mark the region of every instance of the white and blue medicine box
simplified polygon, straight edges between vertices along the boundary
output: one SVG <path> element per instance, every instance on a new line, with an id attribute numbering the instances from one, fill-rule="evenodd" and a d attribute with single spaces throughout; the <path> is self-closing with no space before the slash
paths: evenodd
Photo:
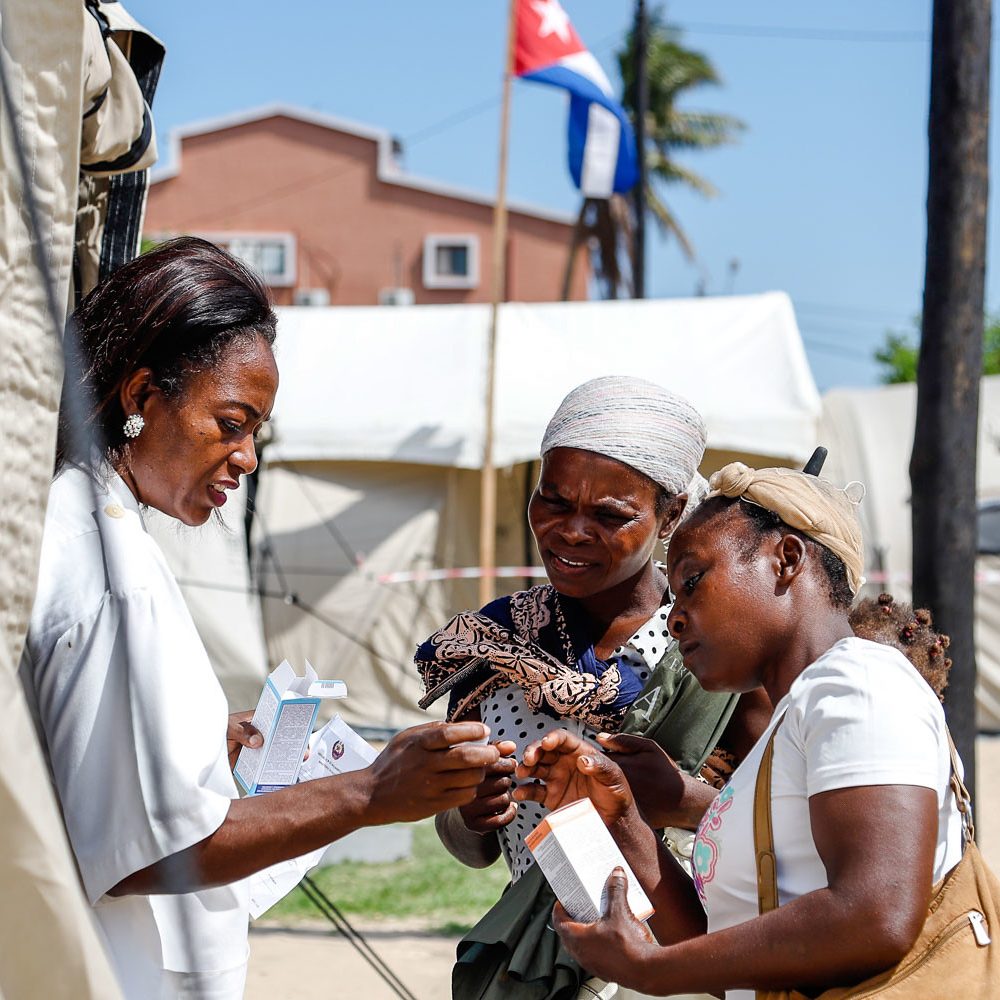
<path id="1" fill-rule="evenodd" d="M 341 680 L 320 680 L 313 667 L 307 662 L 304 676 L 298 676 L 286 659 L 273 670 L 267 679 L 251 722 L 265 737 L 261 748 L 242 747 L 233 774 L 243 791 L 251 795 L 277 790 L 296 783 L 306 747 L 314 726 L 322 700 L 347 697 L 347 685 Z"/>

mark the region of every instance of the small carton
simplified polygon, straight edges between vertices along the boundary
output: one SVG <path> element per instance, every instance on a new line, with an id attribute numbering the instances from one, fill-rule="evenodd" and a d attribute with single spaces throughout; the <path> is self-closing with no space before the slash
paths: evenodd
<path id="1" fill-rule="evenodd" d="M 377 753 L 369 743 L 359 735 L 337 714 L 322 728 L 313 734 L 309 744 L 310 750 L 309 758 L 302 764 L 298 780 L 303 781 L 359 770 L 367 767 L 377 758 Z"/>
<path id="2" fill-rule="evenodd" d="M 646 920 L 655 910 L 590 799 L 584 798 L 553 811 L 524 839 L 553 891 L 573 920 L 585 922 L 597 921 L 607 908 L 606 882 L 616 866 L 624 868 L 627 880 L 627 902 L 637 920 Z"/>
<path id="3" fill-rule="evenodd" d="M 306 747 L 322 700 L 347 697 L 347 684 L 338 680 L 320 680 L 307 660 L 305 675 L 299 678 L 286 659 L 268 676 L 251 722 L 265 737 L 261 748 L 242 747 L 233 773 L 243 791 L 251 795 L 277 790 L 296 783 Z"/>
<path id="4" fill-rule="evenodd" d="M 336 714 L 326 725 L 312 735 L 309 742 L 310 754 L 299 771 L 298 781 L 302 782 L 363 769 L 374 761 L 378 752 Z M 318 865 L 327 849 L 327 845 L 302 856 L 275 864 L 252 875 L 246 880 L 251 918 L 257 919 L 294 888 L 311 869 Z"/>

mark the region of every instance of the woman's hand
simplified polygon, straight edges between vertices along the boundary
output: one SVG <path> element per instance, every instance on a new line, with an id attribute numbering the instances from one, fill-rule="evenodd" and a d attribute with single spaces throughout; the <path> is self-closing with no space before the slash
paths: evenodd
<path id="1" fill-rule="evenodd" d="M 565 730 L 553 730 L 527 746 L 515 773 L 519 779 L 534 779 L 535 784 L 522 784 L 513 791 L 515 801 L 538 801 L 551 810 L 588 796 L 606 824 L 611 825 L 636 808 L 626 777 L 617 765 L 591 744 Z"/>
<path id="2" fill-rule="evenodd" d="M 603 749 L 623 771 L 640 811 L 651 825 L 658 828 L 670 826 L 694 830 L 717 794 L 717 790 L 682 771 L 663 749 L 653 740 L 635 735 L 602 733 L 596 737 Z"/>
<path id="3" fill-rule="evenodd" d="M 486 768 L 486 776 L 477 788 L 474 800 L 458 809 L 467 829 L 482 836 L 493 833 L 512 822 L 517 812 L 517 806 L 511 797 L 512 779 L 517 764 L 512 755 L 516 752 L 516 743 L 504 740 L 494 743 L 501 756 L 496 762 Z"/>
<path id="4" fill-rule="evenodd" d="M 467 805 L 475 799 L 477 790 L 484 781 L 487 769 L 496 765 L 500 755 L 496 745 L 483 745 L 478 742 L 489 737 L 489 729 L 481 723 L 469 721 L 450 723 L 432 722 L 401 731 L 393 737 L 371 765 L 360 773 L 368 785 L 369 799 L 365 825 L 415 821 L 450 809 Z"/>
<path id="5" fill-rule="evenodd" d="M 644 963 L 658 947 L 648 928 L 635 918 L 627 902 L 627 879 L 622 867 L 616 867 L 606 882 L 607 907 L 601 918 L 592 924 L 573 921 L 560 903 L 556 902 L 553 911 L 553 926 L 567 950 L 584 968 L 610 982 L 616 982 L 629 987 L 640 987 Z"/>
<path id="6" fill-rule="evenodd" d="M 231 714 L 228 720 L 227 735 L 227 751 L 230 769 L 234 769 L 240 752 L 243 747 L 258 749 L 264 744 L 263 736 L 251 723 L 254 711 L 245 711 Z"/>

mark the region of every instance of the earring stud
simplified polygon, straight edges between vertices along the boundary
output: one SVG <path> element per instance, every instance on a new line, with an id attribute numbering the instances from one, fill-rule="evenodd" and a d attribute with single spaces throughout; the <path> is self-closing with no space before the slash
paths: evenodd
<path id="1" fill-rule="evenodd" d="M 144 419 L 140 414 L 136 413 L 127 417 L 123 428 L 123 432 L 126 437 L 132 439 L 138 437 L 145 425 Z"/>

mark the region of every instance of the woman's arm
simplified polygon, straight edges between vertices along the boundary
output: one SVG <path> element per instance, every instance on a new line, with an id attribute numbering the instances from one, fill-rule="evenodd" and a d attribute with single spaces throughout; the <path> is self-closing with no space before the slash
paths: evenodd
<path id="1" fill-rule="evenodd" d="M 233 882 L 273 864 L 308 853 L 362 827 L 420 819 L 472 801 L 487 769 L 500 758 L 496 747 L 472 744 L 488 732 L 480 722 L 430 723 L 398 733 L 367 769 L 309 781 L 276 792 L 234 800 L 220 828 L 197 844 L 126 877 L 111 890 L 110 895 L 181 893 Z"/>
<path id="2" fill-rule="evenodd" d="M 652 826 L 659 828 L 671 826 L 694 830 L 718 793 L 718 789 L 684 772 L 655 741 L 640 736 L 624 734 L 601 734 L 598 739 L 604 749 L 624 771 L 642 814 Z M 732 754 L 737 763 L 743 760 L 765 730 L 774 711 L 763 687 L 741 694 L 720 741 L 721 748 Z"/>
<path id="3" fill-rule="evenodd" d="M 496 745 L 500 756 L 495 763 L 487 767 L 483 781 L 476 790 L 475 797 L 463 806 L 440 813 L 435 817 L 435 828 L 440 840 L 452 856 L 467 866 L 478 869 L 487 868 L 500 857 L 501 850 L 497 831 L 514 820 L 517 808 L 511 797 L 512 781 L 515 765 L 516 744 L 512 741 L 497 741 Z M 479 721 L 478 708 L 471 708 L 456 721 Z"/>
<path id="4" fill-rule="evenodd" d="M 717 789 L 683 772 L 670 757 L 655 741 L 648 738 L 629 734 L 601 734 L 596 738 L 608 755 L 623 771 L 642 815 L 652 827 L 659 828 L 670 826 L 694 830 L 707 809 L 718 793 Z"/>
<path id="5" fill-rule="evenodd" d="M 517 771 L 518 777 L 534 779 L 534 783 L 521 785 L 514 793 L 516 799 L 542 802 L 550 810 L 588 796 L 619 845 L 630 866 L 657 910 L 649 922 L 658 940 L 665 942 L 680 941 L 705 932 L 705 914 L 690 879 L 639 812 L 626 779 L 618 765 L 580 737 L 562 729 L 550 732 L 527 747 Z"/>
<path id="6" fill-rule="evenodd" d="M 765 915 L 730 928 L 663 947 L 650 943 L 642 927 L 620 903 L 593 925 L 570 922 L 560 908 L 555 924 L 572 955 L 593 973 L 654 995 L 700 991 L 720 993 L 733 988 L 781 989 L 794 987 L 814 993 L 833 986 L 852 985 L 897 963 L 912 946 L 922 928 L 930 895 L 937 829 L 937 807 L 935 791 L 921 786 L 898 785 L 843 788 L 818 794 L 809 799 L 812 835 L 828 876 L 828 886 L 805 895 Z M 662 897 L 655 888 L 651 898 L 656 906 Z"/>

